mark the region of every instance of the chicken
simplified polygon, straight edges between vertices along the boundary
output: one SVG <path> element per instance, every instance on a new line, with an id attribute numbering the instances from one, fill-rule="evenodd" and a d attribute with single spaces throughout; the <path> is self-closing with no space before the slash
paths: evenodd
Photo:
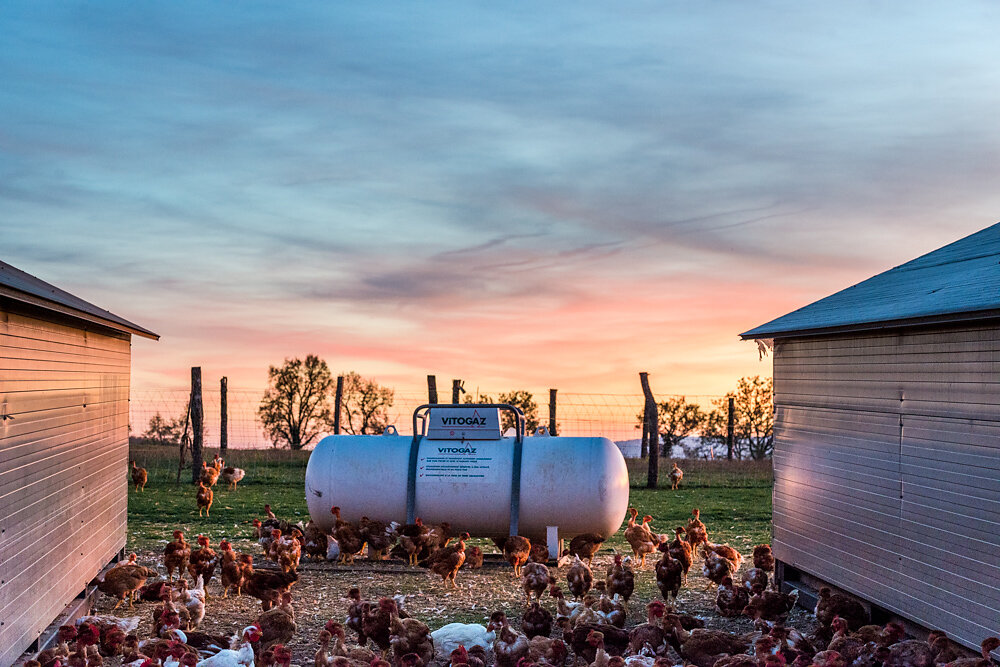
<path id="1" fill-rule="evenodd" d="M 754 547 L 753 552 L 753 559 L 754 567 L 762 570 L 766 572 L 774 572 L 775 561 L 770 544 L 762 544 Z"/>
<path id="2" fill-rule="evenodd" d="M 521 627 L 524 634 L 529 640 L 538 636 L 548 637 L 551 633 L 553 617 L 549 611 L 540 605 L 540 600 L 530 602 L 528 609 L 523 612 L 521 620 Z"/>
<path id="3" fill-rule="evenodd" d="M 539 543 L 535 543 L 531 545 L 528 560 L 531 562 L 543 564 L 548 564 L 549 558 L 549 553 L 548 548 L 545 544 Z"/>
<path id="4" fill-rule="evenodd" d="M 550 586 L 550 595 L 556 599 L 558 616 L 556 621 L 564 619 L 569 620 L 572 626 L 579 615 L 587 607 L 583 602 L 571 603 L 566 600 L 561 590 L 558 586 L 554 584 Z"/>
<path id="5" fill-rule="evenodd" d="M 469 651 L 461 644 L 447 655 L 450 661 L 449 663 L 450 667 L 485 667 L 485 660 L 476 659 L 471 656 Z"/>
<path id="6" fill-rule="evenodd" d="M 381 521 L 372 520 L 365 516 L 362 516 L 359 523 L 359 531 L 363 539 L 368 545 L 369 558 L 376 560 L 383 560 L 386 554 L 396 543 L 399 525 L 395 522 L 386 523 Z"/>
<path id="7" fill-rule="evenodd" d="M 335 524 L 333 533 L 340 547 L 341 557 L 341 562 L 347 564 L 352 564 L 356 555 L 363 550 L 365 542 L 357 526 L 341 518 L 341 510 L 339 506 L 334 506 L 331 511 L 335 518 Z"/>
<path id="8" fill-rule="evenodd" d="M 428 536 L 425 542 L 426 550 L 425 556 L 439 549 L 447 546 L 452 538 L 452 529 L 449 522 L 442 522 L 434 526 L 429 526 Z"/>
<path id="9" fill-rule="evenodd" d="M 238 482 L 240 482 L 245 476 L 245 472 L 243 469 L 236 467 L 224 467 L 221 472 L 220 477 L 226 483 L 229 490 L 235 490 Z"/>
<path id="10" fill-rule="evenodd" d="M 129 461 L 131 467 L 130 474 L 132 483 L 136 491 L 143 491 L 148 479 L 148 474 L 146 468 L 138 467 L 134 459 Z"/>
<path id="11" fill-rule="evenodd" d="M 119 598 L 114 608 L 115 610 L 127 597 L 131 608 L 139 589 L 143 586 L 148 578 L 156 576 L 156 572 L 149 568 L 132 564 L 119 564 L 110 569 L 97 579 L 97 589 L 108 596 Z"/>
<path id="12" fill-rule="evenodd" d="M 712 551 L 722 557 L 732 562 L 734 573 L 738 571 L 743 561 L 742 555 L 735 549 L 727 544 L 715 544 L 710 542 L 706 542 L 704 548 Z"/>
<path id="13" fill-rule="evenodd" d="M 593 575 L 591 569 L 586 564 L 582 562 L 579 556 L 574 556 L 574 560 L 566 575 L 568 587 L 576 599 L 582 599 L 592 587 L 593 583 Z"/>
<path id="14" fill-rule="evenodd" d="M 481 569 L 483 565 L 484 555 L 482 550 L 479 546 L 474 546 L 466 549 L 466 560 L 463 567 L 474 570 Z"/>
<path id="15" fill-rule="evenodd" d="M 704 544 L 708 542 L 707 531 L 705 524 L 700 521 L 700 510 L 696 508 L 692 510 L 692 516 L 688 521 L 685 531 L 687 536 L 687 540 L 692 549 L 692 553 L 695 553 L 699 545 Z"/>
<path id="16" fill-rule="evenodd" d="M 454 545 L 442 548 L 433 553 L 427 560 L 427 564 L 431 571 L 442 577 L 442 581 L 446 586 L 450 581 L 452 588 L 458 588 L 455 580 L 458 571 L 466 559 L 465 548 L 465 543 L 471 537 L 469 533 L 463 532 L 460 536 L 458 542 Z"/>
<path id="17" fill-rule="evenodd" d="M 391 624 L 398 611 L 396 602 L 389 598 L 381 598 L 373 612 L 370 604 L 365 605 L 363 620 L 363 632 L 365 636 L 375 642 L 385 656 L 391 648 Z"/>
<path id="18" fill-rule="evenodd" d="M 167 582 L 172 581 L 174 570 L 177 570 L 179 577 L 183 577 L 191 554 L 191 549 L 188 543 L 185 541 L 183 532 L 177 529 L 173 534 L 174 540 L 166 545 L 164 549 L 163 562 L 165 569 L 166 567 L 168 577 Z"/>
<path id="19" fill-rule="evenodd" d="M 663 630 L 661 621 L 665 611 L 665 605 L 657 599 L 647 604 L 647 622 L 633 628 L 629 634 L 629 645 L 631 654 L 662 655 L 666 648 L 666 636 Z"/>
<path id="20" fill-rule="evenodd" d="M 754 587 L 750 600 L 743 612 L 752 619 L 769 622 L 784 621 L 788 613 L 794 606 L 797 601 L 798 591 L 794 590 L 789 594 L 765 590 L 759 587 Z"/>
<path id="21" fill-rule="evenodd" d="M 589 624 L 578 624 L 570 634 L 570 644 L 576 656 L 588 662 L 588 664 L 593 663 L 597 656 L 597 647 L 594 642 L 588 641 L 591 632 L 600 633 L 605 652 L 610 656 L 623 656 L 628 649 L 630 642 L 629 633 L 624 630 L 608 625 L 597 626 Z"/>
<path id="22" fill-rule="evenodd" d="M 414 618 L 401 619 L 397 614 L 393 612 L 390 623 L 390 644 L 392 651 L 394 665 L 405 665 L 402 658 L 410 654 L 416 654 L 419 658 L 421 664 L 428 664 L 434 656 L 434 643 L 427 625 Z"/>
<path id="23" fill-rule="evenodd" d="M 455 622 L 447 624 L 431 633 L 431 637 L 434 643 L 435 653 L 438 658 L 443 659 L 447 657 L 460 646 L 464 648 L 470 648 L 474 646 L 489 649 L 496 637 L 495 631 L 491 631 L 481 624 L 473 623 L 468 624 Z"/>
<path id="24" fill-rule="evenodd" d="M 221 569 L 220 574 L 221 582 L 224 591 L 223 598 L 227 598 L 230 589 L 235 588 L 237 596 L 241 595 L 241 591 L 243 586 L 243 570 L 240 565 L 239 560 L 239 554 L 234 551 L 230 542 L 224 539 L 219 543 L 220 551 Z"/>
<path id="25" fill-rule="evenodd" d="M 578 556 L 582 560 L 586 560 L 588 565 L 592 568 L 592 562 L 594 557 L 607 538 L 595 533 L 585 533 L 576 536 L 570 541 L 568 549 L 570 555 Z"/>
<path id="26" fill-rule="evenodd" d="M 612 598 L 608 597 L 606 589 L 606 581 L 596 581 L 595 588 L 600 597 L 592 606 L 593 609 L 603 615 L 608 623 L 620 628 L 624 627 L 627 616 L 627 608 L 620 595 L 616 595 Z"/>
<path id="27" fill-rule="evenodd" d="M 991 667 L 993 663 L 990 653 L 1000 648 L 1000 638 L 994 637 L 989 637 L 982 641 L 981 645 L 981 657 L 962 657 L 956 658 L 947 663 L 945 667 Z M 940 659 L 941 653 L 938 653 L 936 663 L 940 665 Z M 938 640 L 943 639 L 947 641 L 947 637 L 939 637 Z"/>
<path id="28" fill-rule="evenodd" d="M 217 554 L 210 546 L 210 542 L 208 537 L 203 535 L 198 535 L 197 540 L 199 548 L 192 550 L 187 568 L 192 580 L 196 580 L 200 575 L 206 584 L 209 582 L 214 574 L 219 559 Z"/>
<path id="29" fill-rule="evenodd" d="M 688 573 L 693 562 L 692 546 L 680 536 L 686 531 L 683 527 L 676 527 L 674 530 L 676 539 L 666 544 L 666 548 L 672 557 L 680 562 L 682 566 L 684 584 L 686 583 Z M 662 551 L 664 542 L 661 542 L 658 548 Z"/>
<path id="30" fill-rule="evenodd" d="M 551 575 L 547 566 L 543 564 L 533 562 L 529 562 L 521 568 L 521 586 L 525 593 L 527 599 L 526 603 L 530 604 L 534 593 L 540 601 L 548 586 L 556 581 Z"/>
<path id="31" fill-rule="evenodd" d="M 349 589 L 347 596 L 348 601 L 347 617 L 345 621 L 345 625 L 357 634 L 357 643 L 362 647 L 366 646 L 368 642 L 368 638 L 364 631 L 364 620 L 366 608 L 371 608 L 371 603 L 362 600 L 360 591 L 356 586 Z"/>
<path id="32" fill-rule="evenodd" d="M 544 665 L 554 667 L 564 665 L 568 656 L 568 648 L 563 640 L 559 639 L 551 639 L 546 636 L 537 635 L 529 639 L 529 650 L 527 659 L 539 665 Z"/>
<path id="33" fill-rule="evenodd" d="M 609 656 L 605 648 L 604 639 L 604 632 L 597 630 L 590 630 L 586 639 L 587 643 L 594 647 L 595 655 L 593 661 L 590 663 L 591 667 L 609 667 Z"/>
<path id="34" fill-rule="evenodd" d="M 613 563 L 607 570 L 605 582 L 608 593 L 613 596 L 618 594 L 622 598 L 627 605 L 634 591 L 635 584 L 634 573 L 629 565 L 624 564 L 622 556 L 615 553 Z"/>
<path id="35" fill-rule="evenodd" d="M 657 585 L 663 598 L 668 602 L 676 599 L 682 584 L 683 576 L 683 567 L 681 563 L 670 556 L 669 552 L 663 552 L 661 558 L 657 563 L 655 567 L 655 573 Z"/>
<path id="36" fill-rule="evenodd" d="M 834 631 L 834 635 L 827 647 L 826 651 L 835 651 L 843 657 L 848 664 L 854 663 L 866 649 L 867 643 L 856 637 L 848 634 L 848 627 L 846 621 L 838 616 L 833 619 L 831 626 Z"/>
<path id="37" fill-rule="evenodd" d="M 722 581 L 719 586 L 716 598 L 716 606 L 720 614 L 724 617 L 734 617 L 742 615 L 744 610 L 749 602 L 749 591 L 741 585 L 736 585 L 731 576 L 727 576 Z"/>
<path id="38" fill-rule="evenodd" d="M 289 591 L 291 587 L 298 579 L 298 575 L 294 570 L 290 572 L 254 571 L 252 563 L 252 556 L 245 554 L 240 557 L 243 568 L 243 574 L 244 578 L 243 591 L 247 594 L 260 600 L 262 604 L 262 610 L 267 612 L 280 598 L 281 594 Z"/>
<path id="39" fill-rule="evenodd" d="M 531 548 L 531 544 L 528 538 L 520 536 L 510 536 L 504 540 L 503 551 L 504 557 L 513 567 L 515 577 L 520 577 L 522 568 L 526 562 L 527 563 Z"/>
<path id="40" fill-rule="evenodd" d="M 57 645 L 39 652 L 35 657 L 35 662 L 41 667 L 49 667 L 53 664 L 55 660 L 67 660 L 70 655 L 69 643 L 74 641 L 77 636 L 77 628 L 73 625 L 61 625 L 57 631 Z M 23 664 L 26 667 L 28 663 Z"/>
<path id="41" fill-rule="evenodd" d="M 197 628 L 203 620 L 205 615 L 205 608 L 206 594 L 204 580 L 201 574 L 196 579 L 194 587 L 188 588 L 186 580 L 181 580 L 182 588 L 176 592 L 175 599 L 182 604 L 187 613 L 187 620 L 185 629 L 189 630 Z"/>
<path id="42" fill-rule="evenodd" d="M 430 538 L 430 528 L 424 524 L 420 517 L 415 517 L 415 524 L 407 524 L 402 527 L 399 532 L 399 545 L 403 553 L 407 555 L 410 566 L 416 566 L 419 555 Z"/>
<path id="43" fill-rule="evenodd" d="M 221 650 L 198 663 L 198 667 L 254 667 L 255 659 L 253 645 L 260 641 L 261 635 L 260 628 L 254 624 L 243 629 L 240 635 L 242 640 L 238 647 Z"/>
<path id="44" fill-rule="evenodd" d="M 529 642 L 526 636 L 515 632 L 510 628 L 505 615 L 501 612 L 495 612 L 491 617 L 490 622 L 487 628 L 498 633 L 493 645 L 496 667 L 515 667 L 521 659 L 527 656 L 529 649 Z"/>
<path id="45" fill-rule="evenodd" d="M 889 653 L 885 661 L 885 667 L 934 667 L 934 656 L 929 645 L 925 641 L 913 640 L 903 640 L 889 647 Z"/>
<path id="46" fill-rule="evenodd" d="M 343 625 L 330 619 L 326 624 L 323 632 L 332 637 L 333 645 L 329 652 L 331 656 L 330 664 L 334 664 L 334 659 L 338 657 L 345 658 L 355 665 L 370 665 L 373 660 L 377 660 L 378 656 L 367 647 L 349 647 L 345 644 L 346 637 Z"/>
<path id="47" fill-rule="evenodd" d="M 209 516 L 210 508 L 213 502 L 214 494 L 211 488 L 207 486 L 201 481 L 199 481 L 196 497 L 197 504 L 199 511 L 199 517 L 202 516 L 203 509 L 206 517 Z"/>
<path id="48" fill-rule="evenodd" d="M 296 571 L 299 565 L 301 554 L 301 543 L 298 538 L 303 534 L 298 529 L 293 527 L 289 535 L 283 535 L 279 534 L 273 542 L 273 546 L 276 556 L 276 560 L 283 572 L 289 572 Z"/>
<path id="49" fill-rule="evenodd" d="M 639 566 L 641 569 L 644 565 L 646 556 L 655 550 L 658 540 L 647 527 L 647 519 L 652 520 L 649 516 L 643 518 L 643 524 L 637 525 L 635 520 L 639 512 L 634 508 L 629 508 L 630 518 L 627 526 L 624 532 L 624 536 L 632 548 L 634 557 L 639 560 Z"/>
<path id="50" fill-rule="evenodd" d="M 702 553 L 704 559 L 703 568 L 703 575 L 710 581 L 709 588 L 712 584 L 719 585 L 727 577 L 732 577 L 736 570 L 733 561 L 723 557 L 704 546 Z"/>
<path id="51" fill-rule="evenodd" d="M 765 590 L 769 584 L 769 580 L 767 572 L 761 568 L 753 567 L 745 571 L 742 576 L 742 585 L 748 590 L 752 590 L 755 585 L 758 585 Z"/>
<path id="52" fill-rule="evenodd" d="M 220 474 L 220 470 L 214 466 L 209 466 L 206 462 L 202 461 L 202 470 L 200 476 L 200 483 L 209 488 L 213 487 L 217 482 Z"/>
<path id="53" fill-rule="evenodd" d="M 671 490 L 677 490 L 684 474 L 676 462 L 672 462 L 672 468 L 669 474 L 669 477 L 671 481 Z"/>
<path id="54" fill-rule="evenodd" d="M 824 586 L 819 589 L 817 602 L 814 612 L 818 622 L 825 626 L 831 626 L 834 616 L 839 616 L 846 621 L 850 630 L 856 630 L 867 623 L 869 619 L 868 614 L 863 605 L 855 598 L 839 593 L 833 593 L 830 587 Z"/>
<path id="55" fill-rule="evenodd" d="M 687 661 L 699 667 L 712 667 L 721 658 L 747 652 L 750 645 L 749 639 L 718 630 L 698 628 L 688 632 L 682 626 L 679 619 L 676 615 L 668 615 L 664 620 L 664 626 L 673 628 L 669 638 L 682 657 Z"/>
<path id="56" fill-rule="evenodd" d="M 280 643 L 282 644 L 290 642 L 294 636 L 296 629 L 294 609 L 292 607 L 292 598 L 290 592 L 285 592 L 280 595 L 277 606 L 263 612 L 257 617 L 256 624 L 261 629 L 260 648 L 268 648 Z"/>

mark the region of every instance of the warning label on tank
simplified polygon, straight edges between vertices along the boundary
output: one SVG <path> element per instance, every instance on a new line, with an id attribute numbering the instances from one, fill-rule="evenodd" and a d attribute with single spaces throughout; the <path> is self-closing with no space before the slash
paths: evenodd
<path id="1" fill-rule="evenodd" d="M 477 445 L 462 444 L 457 446 L 429 446 L 422 448 L 417 467 L 417 478 L 421 480 L 454 482 L 463 481 L 493 482 L 496 478 L 496 464 L 493 452 L 485 450 Z"/>

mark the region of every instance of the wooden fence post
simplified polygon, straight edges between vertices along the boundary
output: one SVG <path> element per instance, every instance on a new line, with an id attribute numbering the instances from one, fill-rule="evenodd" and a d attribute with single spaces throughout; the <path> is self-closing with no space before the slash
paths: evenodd
<path id="1" fill-rule="evenodd" d="M 338 436 L 341 432 L 341 413 L 343 393 L 344 376 L 338 376 L 336 387 L 334 405 L 334 434 Z"/>
<path id="2" fill-rule="evenodd" d="M 734 398 L 729 396 L 728 403 L 728 416 L 727 439 L 727 459 L 732 460 L 734 455 L 735 435 L 735 415 Z"/>
<path id="3" fill-rule="evenodd" d="M 461 401 L 459 401 L 460 392 L 464 392 L 463 384 L 462 380 L 458 379 L 453 379 L 452 400 L 452 404 L 457 404 Z"/>
<path id="4" fill-rule="evenodd" d="M 202 380 L 200 367 L 191 367 L 191 395 L 190 402 L 192 433 L 192 484 L 197 484 L 201 476 L 203 457 L 202 453 L 204 428 L 203 420 Z"/>
<path id="5" fill-rule="evenodd" d="M 649 433 L 649 455 L 647 481 L 647 488 L 655 489 L 658 483 L 659 453 L 658 411 L 653 394 L 649 385 L 648 372 L 640 372 L 640 379 L 645 399 L 645 409 Z"/>
<path id="6" fill-rule="evenodd" d="M 648 417 L 645 405 L 644 405 L 642 415 L 642 428 L 641 443 L 640 458 L 645 459 L 648 455 L 649 436 L 648 423 Z"/>
<path id="7" fill-rule="evenodd" d="M 438 397 L 436 383 L 436 376 L 432 375 L 427 375 L 428 397 L 428 402 L 431 404 L 438 404 Z"/>
<path id="8" fill-rule="evenodd" d="M 557 404 L 556 398 L 557 394 L 557 389 L 549 389 L 549 434 L 554 437 L 557 436 L 556 412 Z"/>
<path id="9" fill-rule="evenodd" d="M 227 386 L 228 384 L 227 377 L 222 377 L 220 383 L 220 398 L 221 410 L 220 420 L 220 452 L 223 453 L 227 452 L 228 446 L 228 418 L 227 395 Z"/>

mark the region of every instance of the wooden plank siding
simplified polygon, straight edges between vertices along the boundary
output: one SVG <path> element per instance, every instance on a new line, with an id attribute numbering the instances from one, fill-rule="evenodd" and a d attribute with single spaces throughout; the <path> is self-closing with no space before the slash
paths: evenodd
<path id="1" fill-rule="evenodd" d="M 0 666 L 10 665 L 126 543 L 128 477 L 127 473 L 130 336 L 86 324 L 78 327 L 64 320 L 49 321 L 41 314 L 4 310 L 0 303 L 0 414 L 14 417 L 0 421 L 0 597 Z"/>
<path id="2" fill-rule="evenodd" d="M 959 642 L 974 648 L 1000 628 L 1000 327 L 979 325 L 946 329 L 902 330 L 776 340 L 774 353 L 775 423 L 773 548 L 777 559 L 926 627 L 942 629 Z"/>

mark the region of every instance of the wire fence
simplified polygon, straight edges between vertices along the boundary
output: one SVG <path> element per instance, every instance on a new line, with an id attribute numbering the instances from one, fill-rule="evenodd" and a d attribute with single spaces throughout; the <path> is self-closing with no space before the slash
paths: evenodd
<path id="1" fill-rule="evenodd" d="M 556 413 L 557 431 L 560 436 L 603 436 L 620 444 L 624 451 L 638 450 L 641 435 L 640 420 L 644 402 L 642 394 L 559 393 Z M 227 394 L 228 418 L 228 447 L 235 449 L 270 449 L 273 445 L 262 427 L 256 414 L 265 390 L 229 387 Z M 184 420 L 190 391 L 183 389 L 132 389 L 130 401 L 130 427 L 132 436 L 141 437 L 147 432 L 151 421 L 158 415 L 163 421 Z M 426 394 L 397 392 L 388 411 L 389 423 L 395 425 L 400 433 L 412 434 L 412 414 L 417 407 L 427 402 Z M 219 447 L 221 412 L 220 390 L 203 389 L 205 447 Z M 548 425 L 548 392 L 534 394 L 538 407 L 538 418 L 541 425 Z M 708 410 L 719 397 L 685 395 L 686 400 Z M 657 394 L 656 400 L 663 401 L 677 396 Z M 480 395 L 487 394 L 495 397 L 499 392 L 479 391 Z"/>

